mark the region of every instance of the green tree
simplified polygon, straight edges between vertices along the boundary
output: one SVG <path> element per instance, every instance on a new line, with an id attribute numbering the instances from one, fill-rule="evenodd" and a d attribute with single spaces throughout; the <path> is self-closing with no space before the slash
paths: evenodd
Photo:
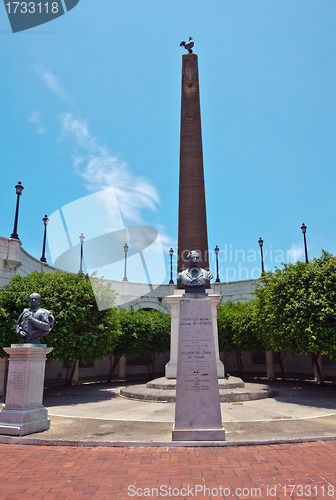
<path id="1" fill-rule="evenodd" d="M 122 356 L 133 356 L 136 352 L 136 344 L 138 328 L 138 325 L 134 318 L 133 310 L 129 311 L 123 308 L 118 310 L 118 317 L 120 333 L 110 352 L 107 353 L 107 357 L 110 362 L 110 370 L 107 378 L 107 382 L 111 382 L 114 371 Z"/>
<path id="2" fill-rule="evenodd" d="M 121 356 L 134 356 L 138 355 L 143 356 L 152 355 L 152 359 L 151 366 L 147 364 L 148 373 L 152 375 L 154 374 L 155 363 L 161 353 L 169 351 L 170 347 L 170 315 L 156 310 L 145 311 L 141 309 L 135 310 L 131 308 L 131 310 L 119 309 L 119 321 L 121 334 L 113 348 L 113 352 L 109 353 L 110 365 L 110 371 L 108 377 L 108 381 L 110 381 Z"/>
<path id="3" fill-rule="evenodd" d="M 261 278 L 261 282 L 256 288 L 255 293 L 257 298 L 256 305 L 261 327 L 267 346 L 275 352 L 284 351 L 290 351 L 293 355 L 310 354 L 316 369 L 321 384 L 323 384 L 323 377 L 319 367 L 318 360 L 320 355 L 325 354 L 335 359 L 336 352 L 336 258 L 323 250 L 320 258 L 315 258 L 308 264 L 301 262 L 294 264 L 285 264 L 283 269 L 276 268 L 275 272 L 269 272 Z"/>
<path id="4" fill-rule="evenodd" d="M 254 301 L 242 302 L 234 303 L 227 301 L 219 307 L 217 316 L 219 343 L 219 351 L 230 352 L 234 354 L 237 360 L 238 369 L 241 377 L 243 373 L 242 353 L 252 350 L 264 348 L 263 340 L 260 334 L 259 325 L 256 317 L 256 313 Z"/>
<path id="5" fill-rule="evenodd" d="M 149 311 L 139 311 L 140 315 L 147 315 L 147 322 L 146 334 L 138 337 L 137 342 L 137 348 L 144 356 L 152 353 L 152 364 L 150 368 L 148 365 L 148 370 L 151 375 L 154 375 L 155 362 L 161 354 L 170 350 L 171 315 L 155 310 L 151 310 Z"/>
<path id="6" fill-rule="evenodd" d="M 107 352 L 112 351 L 120 333 L 116 308 L 99 311 L 96 302 L 89 276 L 60 273 L 42 273 L 35 271 L 24 277 L 17 275 L 0 292 L 0 356 L 5 357 L 6 353 L 1 348 L 20 341 L 15 333 L 15 326 L 18 318 L 23 309 L 29 307 L 29 295 L 34 292 L 39 292 L 42 298 L 41 307 L 52 310 L 55 320 L 54 329 L 41 341 L 54 348 L 48 357 L 73 366 L 67 383 L 71 384 L 76 360 L 84 363 L 104 358 Z M 111 303 L 115 300 L 115 292 L 99 278 L 95 278 L 95 291 Z"/>

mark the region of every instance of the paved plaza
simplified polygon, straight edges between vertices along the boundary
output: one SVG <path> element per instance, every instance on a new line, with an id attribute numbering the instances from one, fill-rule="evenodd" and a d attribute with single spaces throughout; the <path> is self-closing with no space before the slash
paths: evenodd
<path id="1" fill-rule="evenodd" d="M 128 442 L 136 446 L 151 444 L 160 446 L 171 443 L 175 408 L 175 403 L 141 401 L 123 398 L 119 394 L 120 388 L 135 383 L 84 383 L 70 387 L 58 386 L 47 387 L 44 394 L 44 403 L 48 410 L 51 426 L 50 430 L 20 438 L 25 440 L 58 444 L 60 440 L 72 444 L 79 442 L 86 444 L 94 443 L 100 445 L 122 444 Z M 336 384 L 330 383 L 323 388 L 311 382 L 286 381 L 267 384 L 277 392 L 273 398 L 235 403 L 221 403 L 222 420 L 226 431 L 226 444 L 243 443 L 275 443 L 291 440 L 322 438 L 336 438 Z M 4 442 L 4 438 L 0 436 L 0 442 Z"/>
<path id="2" fill-rule="evenodd" d="M 119 397 L 119 388 L 128 384 L 87 383 L 71 387 L 55 386 L 46 389 L 44 403 L 48 409 L 51 422 L 51 430 L 19 438 L 0 436 L 0 500 L 32 498 L 37 499 L 126 499 L 143 497 L 156 498 L 252 498 L 335 498 L 336 476 L 336 385 L 330 384 L 323 388 L 307 382 L 289 381 L 270 384 L 276 391 L 275 398 L 239 403 L 221 403 L 221 409 L 226 435 L 224 446 L 171 443 L 171 433 L 174 416 L 174 403 L 159 403 L 129 400 Z"/>
<path id="3" fill-rule="evenodd" d="M 335 474 L 336 464 L 335 441 L 323 442 L 231 447 L 227 448 L 194 448 L 154 447 L 132 448 L 80 447 L 9 445 L 0 444 L 0 467 L 1 489 L 0 496 L 2 500 L 22 500 L 26 498 L 50 500 L 84 499 L 118 500 L 147 497 L 156 498 L 188 498 L 211 499 L 224 497 L 237 498 L 275 498 L 279 499 L 298 498 L 335 498 L 336 479 Z"/>

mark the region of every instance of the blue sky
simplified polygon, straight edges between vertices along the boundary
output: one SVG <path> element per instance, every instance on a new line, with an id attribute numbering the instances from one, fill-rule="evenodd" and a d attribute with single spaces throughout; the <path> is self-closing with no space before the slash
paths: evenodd
<path id="1" fill-rule="evenodd" d="M 0 234 L 7 237 L 12 233 L 16 197 L 14 186 L 20 180 L 25 187 L 21 200 L 18 232 L 24 248 L 40 259 L 43 234 L 43 216 L 94 193 L 113 187 L 124 225 L 148 225 L 159 231 L 165 254 L 171 245 L 176 250 L 177 236 L 181 61 L 183 50 L 178 43 L 193 35 L 199 65 L 209 248 L 219 245 L 221 277 L 223 281 L 257 277 L 260 271 L 258 238 L 264 238 L 265 264 L 269 270 L 291 260 L 303 259 L 302 223 L 306 223 L 309 258 L 319 257 L 322 247 L 335 255 L 336 115 L 336 5 L 334 0 L 213 0 L 192 2 L 140 0 L 117 2 L 113 0 L 81 0 L 73 10 L 49 23 L 20 33 L 12 34 L 4 6 L 0 11 L 1 69 L 1 159 Z M 76 211 L 76 226 L 85 228 L 93 212 Z"/>

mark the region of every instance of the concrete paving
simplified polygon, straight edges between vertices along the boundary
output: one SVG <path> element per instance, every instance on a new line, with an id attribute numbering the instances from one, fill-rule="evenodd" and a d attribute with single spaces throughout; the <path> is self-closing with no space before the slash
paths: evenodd
<path id="1" fill-rule="evenodd" d="M 56 443 L 112 446 L 132 444 L 136 446 L 147 445 L 165 445 L 171 442 L 171 434 L 175 407 L 174 403 L 130 400 L 119 396 L 120 388 L 135 384 L 128 383 L 84 383 L 70 387 L 59 386 L 50 387 L 45 390 L 44 404 L 48 409 L 51 426 L 49 430 L 20 438 L 0 437 L 0 442 L 32 442 L 48 444 Z M 324 387 L 317 386 L 312 382 L 271 382 L 268 386 L 276 391 L 273 398 L 235 403 L 221 403 L 222 418 L 227 440 L 221 445 L 267 443 L 336 438 L 336 384 L 331 383 Z M 183 446 L 175 441 L 174 446 Z"/>

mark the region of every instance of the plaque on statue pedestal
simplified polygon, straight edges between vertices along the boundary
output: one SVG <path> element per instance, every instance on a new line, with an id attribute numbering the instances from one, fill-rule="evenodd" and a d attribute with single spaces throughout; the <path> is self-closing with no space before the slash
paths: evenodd
<path id="1" fill-rule="evenodd" d="M 175 423 L 173 428 L 172 437 L 173 441 L 220 441 L 225 440 L 225 431 L 222 425 L 219 391 L 212 320 L 211 301 L 207 298 L 203 298 L 206 294 L 195 295 L 188 294 L 190 298 L 182 298 L 180 304 L 180 314 L 178 348 L 176 390 Z"/>

